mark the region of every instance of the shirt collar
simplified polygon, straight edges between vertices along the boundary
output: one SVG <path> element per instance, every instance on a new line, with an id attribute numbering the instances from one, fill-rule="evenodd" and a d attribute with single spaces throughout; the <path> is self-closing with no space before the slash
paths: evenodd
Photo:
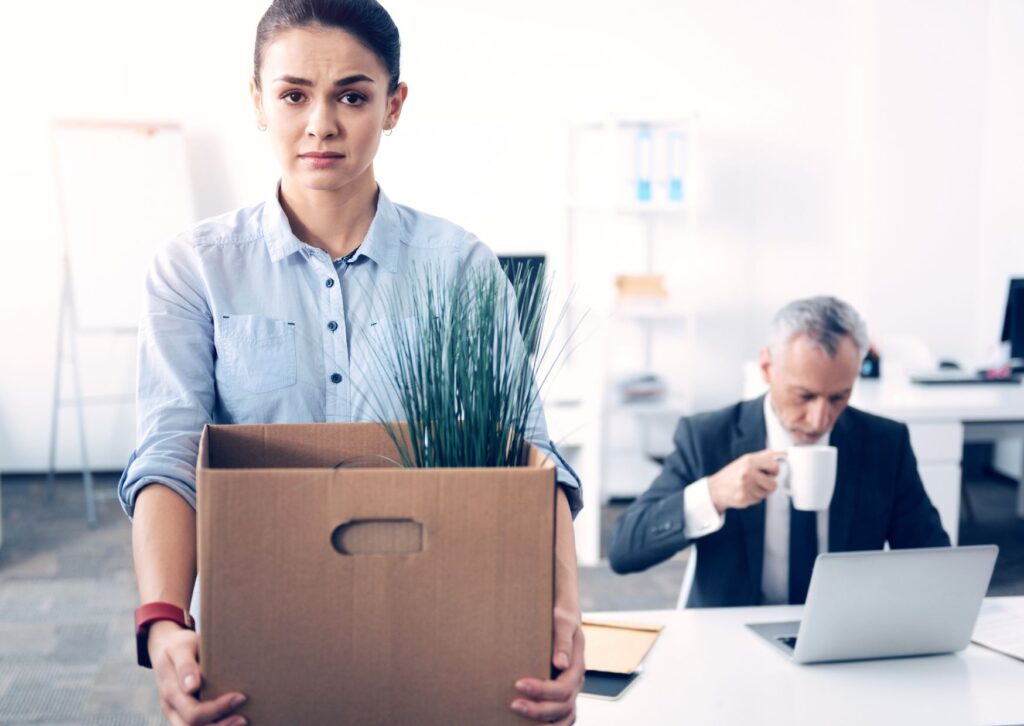
<path id="1" fill-rule="evenodd" d="M 272 261 L 278 262 L 288 256 L 303 249 L 307 246 L 293 234 L 287 217 L 281 205 L 279 198 L 279 182 L 274 187 L 273 192 L 265 201 L 261 217 L 261 224 L 265 242 Z"/>
<path id="2" fill-rule="evenodd" d="M 397 208 L 383 191 L 379 189 L 376 212 L 367 233 L 351 261 L 355 263 L 364 256 L 375 261 L 390 272 L 397 272 L 401 226 Z M 292 254 L 310 247 L 295 236 L 280 202 L 278 183 L 264 205 L 261 222 L 266 245 L 272 261 L 278 262 Z"/>
<path id="3" fill-rule="evenodd" d="M 767 436 L 766 447 L 772 450 L 779 451 L 788 449 L 796 445 L 791 436 L 778 417 L 771 403 L 771 397 L 770 393 L 764 396 L 764 414 Z M 832 431 L 828 431 L 813 445 L 828 445 Z"/>
<path id="4" fill-rule="evenodd" d="M 367 233 L 350 262 L 355 265 L 364 256 L 375 261 L 390 272 L 395 273 L 398 267 L 398 251 L 401 228 L 397 209 L 382 189 L 378 189 L 378 199 L 376 212 Z"/>

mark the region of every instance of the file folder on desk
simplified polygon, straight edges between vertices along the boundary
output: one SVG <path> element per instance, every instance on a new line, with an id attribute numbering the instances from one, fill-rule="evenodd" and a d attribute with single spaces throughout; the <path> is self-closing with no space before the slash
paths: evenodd
<path id="1" fill-rule="evenodd" d="M 619 698 L 639 675 L 640 666 L 664 626 L 656 624 L 618 622 L 583 617 L 583 628 L 585 639 L 585 660 L 588 667 L 582 694 L 612 700 Z"/>

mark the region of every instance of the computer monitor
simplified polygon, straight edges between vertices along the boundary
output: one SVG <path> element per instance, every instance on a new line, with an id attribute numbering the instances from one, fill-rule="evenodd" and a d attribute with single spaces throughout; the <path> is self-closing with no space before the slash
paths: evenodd
<path id="1" fill-rule="evenodd" d="M 545 255 L 499 255 L 498 260 L 509 279 L 515 284 L 518 279 L 518 284 L 520 296 L 517 301 L 520 329 L 522 334 L 525 320 L 529 319 L 531 313 L 536 311 L 526 310 L 531 301 L 534 306 L 540 304 L 541 300 L 538 289 L 544 282 Z M 534 354 L 538 341 L 528 341 L 529 353 Z"/>
<path id="2" fill-rule="evenodd" d="M 1024 278 L 1014 278 L 1010 282 L 1001 339 L 1010 343 L 1010 358 L 1015 359 L 1024 359 Z"/>

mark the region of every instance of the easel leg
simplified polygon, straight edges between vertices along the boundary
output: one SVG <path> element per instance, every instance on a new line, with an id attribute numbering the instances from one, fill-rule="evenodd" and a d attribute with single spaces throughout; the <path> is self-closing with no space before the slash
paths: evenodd
<path id="1" fill-rule="evenodd" d="M 70 345 L 72 376 L 72 384 L 74 388 L 74 398 L 78 421 L 80 451 L 87 519 L 89 527 L 96 527 L 97 519 L 93 478 L 89 464 L 87 448 L 85 420 L 80 375 L 80 369 L 77 345 L 77 321 L 72 311 L 71 320 L 72 331 L 69 339 Z"/>
<path id="2" fill-rule="evenodd" d="M 64 344 L 66 332 L 68 299 L 67 294 L 68 279 L 66 273 L 62 287 L 59 311 L 56 362 L 51 415 L 51 424 L 49 448 L 49 460 L 46 483 L 46 498 L 48 502 L 53 502 L 55 491 L 55 473 L 56 455 L 63 367 L 64 363 Z"/>

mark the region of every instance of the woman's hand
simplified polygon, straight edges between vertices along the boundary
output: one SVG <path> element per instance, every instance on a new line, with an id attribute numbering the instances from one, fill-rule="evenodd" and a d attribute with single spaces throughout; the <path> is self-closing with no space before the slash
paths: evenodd
<path id="1" fill-rule="evenodd" d="M 173 726 L 243 726 L 248 722 L 241 715 L 232 715 L 246 700 L 242 693 L 227 693 L 213 700 L 204 702 L 196 699 L 201 683 L 201 676 L 198 663 L 199 647 L 199 638 L 197 634 L 170 621 L 161 621 L 153 624 L 149 633 L 149 652 L 156 678 L 161 701 L 161 710 Z"/>
<path id="2" fill-rule="evenodd" d="M 196 575 L 196 529 L 194 508 L 180 495 L 166 486 L 156 484 L 143 488 L 136 501 L 132 529 L 133 552 L 141 602 L 167 602 L 188 605 Z M 156 621 L 149 629 L 148 649 L 160 696 L 162 712 L 173 726 L 239 726 L 246 723 L 244 717 L 231 715 L 246 701 L 241 693 L 229 693 L 204 703 L 196 698 L 201 684 L 198 635 L 170 621 Z"/>
<path id="3" fill-rule="evenodd" d="M 566 726 L 575 723 L 575 709 L 576 699 L 582 687 L 585 673 L 584 654 L 584 639 L 579 611 L 556 606 L 554 610 L 553 631 L 553 650 L 552 663 L 561 673 L 553 680 L 544 680 L 525 678 L 516 682 L 516 689 L 525 696 L 517 699 L 511 704 L 512 710 L 536 723 Z"/>
<path id="4" fill-rule="evenodd" d="M 552 680 L 521 678 L 515 685 L 517 691 L 524 695 L 511 703 L 512 710 L 535 723 L 565 726 L 575 723 L 576 698 L 582 688 L 585 673 L 584 654 L 584 638 L 582 627 L 572 517 L 564 490 L 559 486 L 556 501 L 554 600 L 552 635 L 552 664 L 560 673 Z"/>

